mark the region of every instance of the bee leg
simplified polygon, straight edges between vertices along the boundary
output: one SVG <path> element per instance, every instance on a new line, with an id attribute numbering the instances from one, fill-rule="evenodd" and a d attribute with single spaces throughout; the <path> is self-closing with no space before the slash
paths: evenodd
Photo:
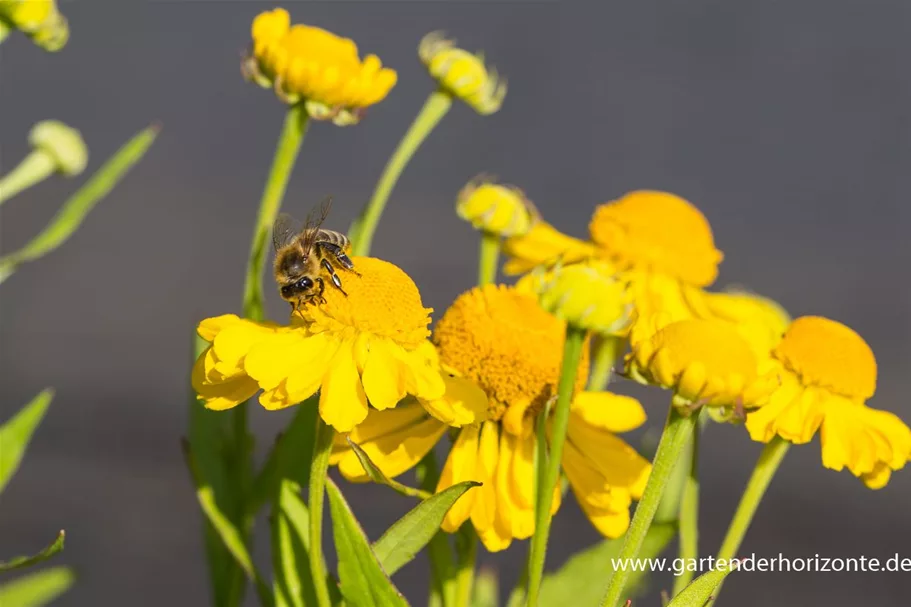
<path id="1" fill-rule="evenodd" d="M 317 277 L 315 280 L 319 287 L 318 291 L 315 296 L 319 304 L 325 304 L 326 300 L 323 295 L 325 288 L 325 283 L 321 277 Z"/>
<path id="2" fill-rule="evenodd" d="M 331 279 L 333 284 L 337 288 L 347 297 L 347 294 L 342 287 L 342 284 L 340 279 L 332 265 L 326 258 L 323 258 L 321 262 L 322 267 L 329 273 Z"/>
<path id="3" fill-rule="evenodd" d="M 350 258 L 341 247 L 332 243 L 323 242 L 319 244 L 323 249 L 330 253 L 339 264 L 344 268 L 348 270 L 354 271 L 354 265 Z"/>

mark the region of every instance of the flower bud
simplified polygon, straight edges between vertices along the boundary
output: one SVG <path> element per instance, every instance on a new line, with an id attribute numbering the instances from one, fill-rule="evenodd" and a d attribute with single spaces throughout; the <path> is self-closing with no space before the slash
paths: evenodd
<path id="1" fill-rule="evenodd" d="M 480 114 L 485 115 L 491 114 L 499 110 L 505 97 L 507 89 L 505 81 L 498 78 L 496 70 L 486 68 L 483 57 L 480 53 L 475 55 L 456 47 L 454 41 L 446 39 L 441 32 L 432 32 L 424 37 L 419 46 L 419 56 L 433 78 L 437 80 L 441 87 L 452 95 L 459 98 Z"/>
<path id="2" fill-rule="evenodd" d="M 30 132 L 29 141 L 36 151 L 46 154 L 52 159 L 55 169 L 67 176 L 76 176 L 85 169 L 88 158 L 88 151 L 79 131 L 68 126 L 61 122 L 53 120 L 47 120 L 36 124 Z"/>
<path id="3" fill-rule="evenodd" d="M 539 303 L 545 310 L 566 321 L 569 325 L 602 334 L 613 334 L 624 330 L 628 324 L 631 308 L 627 291 L 627 286 L 608 271 L 608 265 L 593 261 L 555 268 L 551 279 L 541 284 L 539 298 Z"/>
<path id="4" fill-rule="evenodd" d="M 478 230 L 507 238 L 526 234 L 538 219 L 537 210 L 520 189 L 513 186 L 498 184 L 480 179 L 475 179 L 468 183 L 459 193 L 456 204 L 456 210 L 459 217 L 469 222 Z"/>

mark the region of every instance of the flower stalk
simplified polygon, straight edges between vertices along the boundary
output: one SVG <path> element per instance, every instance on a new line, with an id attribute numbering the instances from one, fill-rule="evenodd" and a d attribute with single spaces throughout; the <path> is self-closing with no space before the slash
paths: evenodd
<path id="1" fill-rule="evenodd" d="M 539 449 L 538 458 L 546 458 L 544 465 L 539 465 L 536 487 L 535 518 L 535 532 L 531 540 L 528 568 L 529 574 L 527 601 L 528 606 L 537 605 L 544 569 L 546 550 L 552 516 L 551 512 L 552 494 L 559 478 L 562 453 L 570 417 L 570 407 L 576 374 L 581 358 L 583 346 L 585 342 L 585 330 L 571 325 L 567 326 L 561 370 L 557 392 L 549 454 L 542 453 L 543 449 Z"/>
<path id="2" fill-rule="evenodd" d="M 694 562 L 698 557 L 698 521 L 699 499 L 699 478 L 698 467 L 699 455 L 700 429 L 696 428 L 687 449 L 689 457 L 680 461 L 680 466 L 686 470 L 679 510 L 679 557 L 683 563 Z M 672 590 L 672 596 L 677 596 L 693 580 L 694 572 L 685 567 L 683 572 L 675 580 Z"/>
<path id="3" fill-rule="evenodd" d="M 613 367 L 621 353 L 625 342 L 623 338 L 613 335 L 600 335 L 597 339 L 593 354 L 592 368 L 587 387 L 591 391 L 606 391 L 612 377 Z"/>
<path id="4" fill-rule="evenodd" d="M 617 560 L 637 558 L 646 534 L 651 524 L 669 479 L 682 450 L 689 440 L 698 421 L 698 415 L 683 415 L 674 407 L 670 407 L 667 422 L 652 464 L 652 470 L 641 499 L 636 509 Z M 615 571 L 610 579 L 605 597 L 601 602 L 602 607 L 613 607 L 621 600 L 630 572 L 622 568 Z"/>
<path id="5" fill-rule="evenodd" d="M 322 544 L 322 534 L 323 512 L 327 474 L 334 434 L 334 430 L 323 421 L 321 416 L 317 416 L 314 438 L 314 446 L 309 483 L 309 498 L 310 570 L 319 607 L 332 607 L 327 583 Z"/>
<path id="6" fill-rule="evenodd" d="M 474 584 L 478 546 L 478 538 L 472 523 L 470 521 L 463 524 L 456 538 L 457 565 L 456 576 L 455 598 L 454 607 L 469 607 L 471 603 L 472 592 Z"/>
<path id="7" fill-rule="evenodd" d="M 401 174 L 418 148 L 451 107 L 452 95 L 439 89 L 430 95 L 387 163 L 370 199 L 349 230 L 353 254 L 359 256 L 369 255 L 374 234 L 389 197 Z"/>
<path id="8" fill-rule="evenodd" d="M 497 279 L 497 272 L 500 249 L 500 239 L 499 235 L 482 231 L 481 233 L 479 263 L 479 269 L 478 286 L 495 283 Z"/>
<path id="9" fill-rule="evenodd" d="M 765 446 L 761 453 L 727 531 L 716 559 L 732 559 L 738 551 L 759 505 L 772 479 L 792 443 L 776 435 Z M 712 594 L 716 599 L 721 590 L 721 583 Z"/>

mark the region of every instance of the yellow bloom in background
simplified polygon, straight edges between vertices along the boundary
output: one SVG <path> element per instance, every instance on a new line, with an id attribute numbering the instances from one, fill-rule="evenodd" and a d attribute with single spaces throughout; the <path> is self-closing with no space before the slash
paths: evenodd
<path id="1" fill-rule="evenodd" d="M 476 178 L 467 184 L 458 195 L 456 203 L 456 211 L 460 218 L 471 223 L 474 228 L 484 232 L 504 237 L 510 237 L 528 233 L 537 220 L 538 213 L 531 201 L 527 199 L 523 191 L 514 186 L 497 184 L 484 178 Z"/>
<path id="2" fill-rule="evenodd" d="M 58 10 L 55 0 L 0 0 L 0 33 L 5 28 L 17 29 L 27 35 L 39 46 L 45 50 L 52 51 L 60 50 L 68 41 L 69 33 L 68 23 L 66 19 Z"/>
<path id="3" fill-rule="evenodd" d="M 618 334 L 628 326 L 631 309 L 631 304 L 626 285 L 618 280 L 612 273 L 612 267 L 596 260 L 593 261 L 558 267 L 539 283 L 539 303 L 544 309 L 573 326 L 604 335 Z"/>
<path id="4" fill-rule="evenodd" d="M 507 89 L 505 81 L 500 79 L 495 69 L 486 67 L 483 55 L 470 53 L 455 46 L 455 41 L 447 39 L 441 32 L 432 32 L 424 37 L 419 46 L 419 56 L 433 78 L 437 80 L 443 90 L 460 99 L 480 114 L 485 115 L 495 113 L 501 106 L 506 94 Z"/>
<path id="5" fill-rule="evenodd" d="M 345 275 L 345 294 L 330 286 L 324 292 L 325 304 L 308 303 L 293 315 L 290 326 L 255 322 L 229 314 L 200 322 L 198 334 L 211 344 L 198 360 L 193 371 L 192 384 L 207 408 L 220 410 L 233 407 L 263 390 L 258 402 L 267 409 L 279 409 L 298 404 L 320 390 L 320 414 L 325 422 L 341 432 L 348 432 L 368 416 L 368 402 L 375 409 L 391 409 L 407 394 L 418 397 L 447 422 L 476 421 L 476 416 L 462 410 L 457 411 L 438 401 L 446 392 L 435 350 L 428 341 L 431 310 L 423 307 L 419 291 L 411 279 L 399 268 L 380 259 L 362 257 L 353 260 L 359 272 Z"/>
<path id="6" fill-rule="evenodd" d="M 452 533 L 470 519 L 488 551 L 504 550 L 515 539 L 529 538 L 534 532 L 534 484 L 535 420 L 555 395 L 560 372 L 565 323 L 541 310 L 534 296 L 509 287 L 490 285 L 461 294 L 438 323 L 434 334 L 443 368 L 462 383 L 446 386 L 449 399 L 487 408 L 488 421 L 462 427 L 442 471 L 437 491 L 468 479 L 485 484 L 462 497 L 444 518 L 443 529 Z M 618 537 L 628 528 L 630 502 L 640 496 L 650 469 L 649 463 L 613 433 L 634 429 L 645 421 L 645 413 L 637 400 L 604 392 L 581 392 L 587 378 L 588 357 L 585 353 L 576 378 L 576 390 L 562 463 L 575 495 L 595 527 L 607 537 Z M 417 463 L 445 433 L 446 427 L 412 404 L 405 403 L 394 410 L 374 411 L 349 436 L 366 450 L 375 464 L 389 476 L 399 475 Z M 366 474 L 342 440 L 337 439 L 332 459 L 349 480 L 366 480 Z M 555 487 L 552 505 L 554 512 L 560 505 L 560 487 Z"/>
<path id="7" fill-rule="evenodd" d="M 398 79 L 395 70 L 382 67 L 382 61 L 375 55 L 367 55 L 361 62 L 356 44 L 351 40 L 316 27 L 300 24 L 291 25 L 289 13 L 282 8 L 258 14 L 252 25 L 252 50 L 244 65 L 245 74 L 263 87 L 272 87 L 283 101 L 290 103 L 304 102 L 311 117 L 320 120 L 330 120 L 339 125 L 353 124 L 359 121 L 367 107 L 384 99 Z"/>
<path id="8" fill-rule="evenodd" d="M 894 414 L 868 407 L 865 403 L 876 392 L 877 366 L 873 352 L 864 340 L 846 325 L 825 318 L 811 316 L 795 319 L 772 354 L 780 375 L 780 384 L 765 405 L 747 416 L 746 427 L 754 441 L 767 442 L 777 435 L 795 444 L 807 443 L 820 429 L 823 466 L 839 471 L 846 467 L 872 489 L 881 488 L 888 483 L 892 471 L 902 468 L 911 455 L 911 430 Z"/>
<path id="9" fill-rule="evenodd" d="M 746 407 L 761 406 L 778 381 L 749 342 L 741 336 L 734 324 L 717 320 L 689 319 L 674 322 L 647 332 L 649 337 L 637 340 L 626 360 L 627 371 L 634 380 L 663 387 L 674 392 L 673 405 L 689 409 L 703 405 L 728 408 L 720 417 Z"/>

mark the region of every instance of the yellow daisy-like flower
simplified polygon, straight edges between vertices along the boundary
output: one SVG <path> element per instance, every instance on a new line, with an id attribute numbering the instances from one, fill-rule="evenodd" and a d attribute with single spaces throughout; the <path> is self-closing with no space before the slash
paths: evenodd
<path id="1" fill-rule="evenodd" d="M 808 443 L 817 431 L 821 429 L 822 461 L 825 467 L 839 471 L 846 467 L 873 490 L 888 484 L 892 471 L 902 468 L 911 456 L 911 430 L 893 413 L 868 407 L 865 403 L 876 390 L 877 366 L 873 352 L 864 340 L 846 325 L 825 318 L 810 316 L 795 319 L 772 354 L 780 374 L 780 385 L 763 407 L 748 414 L 746 424 L 752 439 L 766 443 L 776 435 L 796 444 Z"/>
<path id="2" fill-rule="evenodd" d="M 29 36 L 40 47 L 49 51 L 58 51 L 68 42 L 69 32 L 67 19 L 58 10 L 55 0 L 0 0 L 0 31 L 6 27 L 16 29 Z"/>
<path id="3" fill-rule="evenodd" d="M 487 422 L 463 427 L 442 470 L 438 491 L 465 480 L 481 481 L 484 485 L 464 495 L 444 518 L 443 529 L 453 533 L 469 518 L 488 551 L 504 550 L 514 539 L 530 538 L 534 531 L 534 483 L 535 421 L 555 395 L 561 368 L 565 323 L 541 310 L 534 296 L 509 287 L 489 285 L 461 294 L 438 323 L 433 334 L 443 368 L 484 390 L 480 397 L 465 384 L 459 395 L 466 401 L 479 399 L 488 412 Z M 631 430 L 645 422 L 645 412 L 635 399 L 603 392 L 581 392 L 587 378 L 588 357 L 585 353 L 579 367 L 562 465 L 579 503 L 595 527 L 607 537 L 618 537 L 628 528 L 630 502 L 640 497 L 650 470 L 649 463 L 613 433 Z M 388 476 L 399 474 L 418 461 L 443 434 L 444 428 L 413 407 L 409 415 L 403 410 L 371 412 L 366 422 L 355 430 L 373 460 Z M 339 440 L 333 457 L 346 477 L 365 481 L 364 472 Z M 555 486 L 552 507 L 555 511 L 560 505 L 560 488 Z"/>
<path id="4" fill-rule="evenodd" d="M 478 230 L 504 237 L 510 237 L 525 234 L 532 228 L 538 217 L 537 210 L 520 189 L 514 186 L 498 184 L 483 178 L 476 178 L 467 184 L 458 195 L 456 203 L 456 210 L 459 217 L 469 222 Z"/>
<path id="5" fill-rule="evenodd" d="M 359 257 L 353 260 L 359 272 L 345 274 L 345 294 L 330 286 L 324 292 L 325 303 L 307 303 L 293 316 L 290 326 L 255 322 L 230 314 L 201 321 L 198 332 L 210 345 L 195 364 L 191 381 L 207 408 L 220 410 L 233 407 L 262 390 L 259 401 L 266 409 L 281 409 L 301 402 L 320 390 L 320 416 L 341 433 L 350 431 L 368 416 L 368 404 L 379 410 L 393 408 L 407 394 L 414 395 L 444 422 L 459 425 L 477 421 L 478 413 L 441 400 L 446 391 L 435 350 L 428 341 L 431 310 L 423 307 L 417 286 L 399 267 L 375 258 Z"/>
<path id="6" fill-rule="evenodd" d="M 760 406 L 776 384 L 776 376 L 770 373 L 767 365 L 763 365 L 754 348 L 738 331 L 734 324 L 717 320 L 690 319 L 675 322 L 648 332 L 648 339 L 634 340 L 634 346 L 626 361 L 627 372 L 635 381 L 657 385 L 674 391 L 673 405 L 688 409 L 703 405 L 714 407 L 730 407 L 736 409 Z"/>
<path id="7" fill-rule="evenodd" d="M 617 279 L 609 265 L 597 260 L 554 268 L 549 277 L 542 279 L 538 288 L 540 305 L 547 311 L 564 320 L 571 326 L 605 335 L 617 334 L 626 328 L 630 319 L 631 305 L 626 285 Z"/>
<path id="8" fill-rule="evenodd" d="M 486 68 L 482 54 L 474 55 L 462 49 L 455 47 L 455 41 L 446 39 L 442 32 L 432 32 L 424 37 L 419 46 L 419 56 L 433 78 L 437 80 L 441 88 L 463 101 L 480 114 L 485 115 L 491 114 L 499 110 L 505 97 L 507 89 L 505 81 L 499 79 L 496 70 Z"/>
<path id="9" fill-rule="evenodd" d="M 252 23 L 252 51 L 244 63 L 244 72 L 251 79 L 265 87 L 273 87 L 280 98 L 289 103 L 304 101 L 311 117 L 320 120 L 330 120 L 339 125 L 353 124 L 359 121 L 367 107 L 384 99 L 398 79 L 395 70 L 382 67 L 382 61 L 375 55 L 367 55 L 362 62 L 359 58 L 357 46 L 353 41 L 316 27 L 299 24 L 291 25 L 289 13 L 281 8 L 259 14 Z"/>

